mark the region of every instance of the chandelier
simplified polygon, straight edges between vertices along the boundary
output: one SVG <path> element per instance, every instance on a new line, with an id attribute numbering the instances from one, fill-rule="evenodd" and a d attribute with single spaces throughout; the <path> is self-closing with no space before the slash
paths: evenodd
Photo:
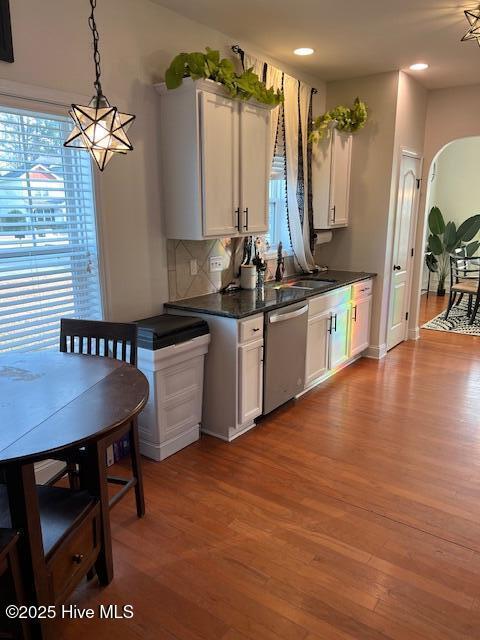
<path id="1" fill-rule="evenodd" d="M 94 85 L 96 92 L 88 105 L 80 105 L 72 104 L 69 114 L 75 125 L 72 131 L 65 141 L 64 146 L 86 149 L 90 153 L 99 169 L 102 172 L 107 164 L 115 154 L 124 154 L 134 149 L 126 133 L 136 116 L 121 112 L 115 107 L 111 105 L 103 93 L 100 79 L 101 73 L 99 47 L 98 49 L 99 37 L 94 15 L 97 0 L 90 0 L 91 12 L 88 23 L 93 36 L 93 56 L 95 68 L 95 78 Z"/>

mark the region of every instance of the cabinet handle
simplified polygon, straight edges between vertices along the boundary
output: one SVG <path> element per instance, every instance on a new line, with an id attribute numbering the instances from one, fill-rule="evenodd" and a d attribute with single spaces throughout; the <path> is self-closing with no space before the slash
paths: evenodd
<path id="1" fill-rule="evenodd" d="M 244 210 L 245 216 L 245 222 L 244 229 L 247 230 L 248 230 L 249 220 L 249 209 L 247 206 Z"/>
<path id="2" fill-rule="evenodd" d="M 335 320 L 334 331 L 337 332 L 337 314 L 334 315 Z"/>
<path id="3" fill-rule="evenodd" d="M 329 320 L 330 320 L 328 331 L 329 334 L 333 333 L 332 332 L 333 322 L 333 316 L 330 316 Z"/>
<path id="4" fill-rule="evenodd" d="M 394 265 L 393 268 L 394 271 L 401 270 L 402 267 L 399 265 Z"/>
<path id="5" fill-rule="evenodd" d="M 336 219 L 336 205 L 334 205 L 331 210 L 333 215 L 332 214 L 332 218 L 331 222 L 334 223 L 335 223 Z"/>
<path id="6" fill-rule="evenodd" d="M 253 332 L 257 332 L 261 329 L 257 327 L 258 328 L 253 328 Z"/>
<path id="7" fill-rule="evenodd" d="M 235 213 L 237 217 L 237 223 L 235 226 L 235 227 L 239 232 L 240 230 L 240 208 L 236 208 L 238 209 L 235 209 Z"/>
<path id="8" fill-rule="evenodd" d="M 354 308 L 354 315 L 353 319 L 356 323 L 357 317 L 357 305 L 355 305 Z"/>
<path id="9" fill-rule="evenodd" d="M 74 563 L 79 564 L 83 561 L 84 557 L 84 555 L 82 554 L 75 554 L 72 559 Z"/>

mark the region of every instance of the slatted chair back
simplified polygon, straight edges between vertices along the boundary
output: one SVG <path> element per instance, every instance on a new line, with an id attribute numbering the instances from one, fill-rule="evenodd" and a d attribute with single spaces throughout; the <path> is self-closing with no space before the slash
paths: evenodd
<path id="1" fill-rule="evenodd" d="M 450 273 L 451 287 L 466 281 L 478 281 L 478 288 L 480 288 L 480 258 L 475 256 L 471 257 L 467 257 L 456 255 L 457 256 L 450 255 Z"/>
<path id="2" fill-rule="evenodd" d="M 76 353 L 109 357 L 127 362 L 133 365 L 137 365 L 137 325 L 133 323 L 118 323 L 101 321 L 61 318 L 60 351 L 67 353 Z"/>

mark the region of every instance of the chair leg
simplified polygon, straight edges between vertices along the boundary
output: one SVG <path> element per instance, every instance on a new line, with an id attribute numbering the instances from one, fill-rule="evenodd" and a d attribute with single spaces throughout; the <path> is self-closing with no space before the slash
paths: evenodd
<path id="1" fill-rule="evenodd" d="M 452 307 L 455 301 L 456 295 L 456 293 L 451 291 L 450 293 L 448 305 L 444 320 L 447 320 Z"/>
<path id="2" fill-rule="evenodd" d="M 480 303 L 480 295 L 477 295 L 475 301 L 474 307 L 470 317 L 469 324 L 470 326 L 474 323 L 476 316 Z"/>
<path id="3" fill-rule="evenodd" d="M 470 295 L 469 296 L 467 311 L 467 316 L 470 317 L 472 312 L 473 297 L 474 296 Z"/>
<path id="4" fill-rule="evenodd" d="M 463 298 L 464 294 L 462 293 L 461 293 L 456 303 L 456 307 L 457 305 L 458 307 L 461 302 Z"/>
<path id="5" fill-rule="evenodd" d="M 132 422 L 129 434 L 131 462 L 133 475 L 136 479 L 135 490 L 137 514 L 139 518 L 143 517 L 145 514 L 145 507 L 142 472 L 141 465 L 141 459 L 139 446 L 138 427 L 137 419 Z"/>

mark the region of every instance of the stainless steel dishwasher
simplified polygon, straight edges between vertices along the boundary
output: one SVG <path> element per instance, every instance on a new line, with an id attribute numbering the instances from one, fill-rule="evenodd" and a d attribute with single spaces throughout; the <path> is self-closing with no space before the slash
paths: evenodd
<path id="1" fill-rule="evenodd" d="M 265 317 L 265 345 L 264 368 L 264 400 L 263 413 L 267 414 L 298 394 L 304 389 L 308 307 L 308 303 L 304 302 L 295 304 L 267 313 Z"/>

